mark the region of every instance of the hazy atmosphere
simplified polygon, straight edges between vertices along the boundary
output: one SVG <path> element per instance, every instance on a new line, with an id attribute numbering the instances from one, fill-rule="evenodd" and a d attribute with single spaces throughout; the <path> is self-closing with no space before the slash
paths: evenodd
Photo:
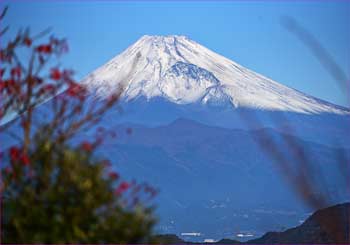
<path id="1" fill-rule="evenodd" d="M 0 244 L 291 244 L 350 244 L 350 179 L 350 32 L 350 1 L 70 1 L 1 1 L 0 10 L 0 219 Z"/>

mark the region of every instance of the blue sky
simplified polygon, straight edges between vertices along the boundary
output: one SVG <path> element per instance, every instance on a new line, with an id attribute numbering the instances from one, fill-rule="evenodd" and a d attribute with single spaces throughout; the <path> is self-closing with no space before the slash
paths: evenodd
<path id="1" fill-rule="evenodd" d="M 206 2 L 191 2 L 181 1 L 173 2 L 157 1 L 149 2 L 141 1 L 137 2 L 105 1 L 48 1 L 44 2 L 24 1 L 8 1 L 10 8 L 4 24 L 9 24 L 11 30 L 1 42 L 5 42 L 18 28 L 29 26 L 34 33 L 51 26 L 56 36 L 68 38 L 70 46 L 70 53 L 60 62 L 66 67 L 74 68 L 77 72 L 77 78 L 80 79 L 88 73 L 103 64 L 133 43 L 144 34 L 153 35 L 167 35 L 172 34 L 185 35 L 199 43 L 255 71 L 271 78 L 281 83 L 312 95 L 340 105 L 347 105 L 345 93 L 338 87 L 336 82 L 320 64 L 307 47 L 281 25 L 281 17 L 286 16 L 292 16 L 305 28 L 309 30 L 329 52 L 350 78 L 350 35 L 348 23 L 350 23 L 350 2 L 344 1 L 314 1 L 304 2 L 254 1 L 240 2 L 236 1 Z M 7 3 L 2 0 L 1 5 Z"/>

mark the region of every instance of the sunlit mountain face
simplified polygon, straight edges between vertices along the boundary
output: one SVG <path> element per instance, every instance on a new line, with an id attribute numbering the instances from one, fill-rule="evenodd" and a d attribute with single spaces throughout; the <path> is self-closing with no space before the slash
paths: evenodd
<path id="1" fill-rule="evenodd" d="M 274 110 L 312 114 L 313 113 L 326 113 L 349 114 L 349 110 L 326 102 L 285 86 L 252 71 L 208 49 L 184 36 L 143 36 L 135 43 L 104 65 L 89 75 L 84 81 L 91 89 L 96 89 L 101 97 L 105 97 L 117 90 L 121 84 L 126 88 L 122 96 L 127 102 L 144 96 L 148 101 L 159 96 L 170 102 L 180 105 L 198 103 L 205 105 L 210 104 L 230 105 L 234 108 L 248 108 L 264 110 Z"/>

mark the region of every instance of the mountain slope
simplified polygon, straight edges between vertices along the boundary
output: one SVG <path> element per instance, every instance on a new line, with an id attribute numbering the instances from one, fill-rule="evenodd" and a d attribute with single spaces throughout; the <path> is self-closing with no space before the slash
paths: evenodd
<path id="1" fill-rule="evenodd" d="M 291 243 L 306 244 L 323 244 L 325 243 L 330 244 L 334 243 L 343 244 L 350 244 L 350 203 L 345 203 L 322 209 L 317 211 L 311 216 L 301 225 L 297 227 L 289 229 L 283 232 L 269 232 L 260 238 L 247 242 L 254 244 L 287 244 Z"/>
<path id="2" fill-rule="evenodd" d="M 270 129 L 263 129 L 252 131 L 228 129 L 208 126 L 186 119 L 175 120 L 172 124 L 152 128 L 127 124 L 116 126 L 118 138 L 105 144 L 101 149 L 101 154 L 110 157 L 116 162 L 115 169 L 125 176 L 147 181 L 161 190 L 157 200 L 158 206 L 157 211 L 160 217 L 159 232 L 164 233 L 176 233 L 197 231 L 203 233 L 210 238 L 236 237 L 234 235 L 242 231 L 249 231 L 256 237 L 270 230 L 280 230 L 281 226 L 288 227 L 297 225 L 299 220 L 304 219 L 303 203 L 292 190 L 281 173 L 272 156 L 259 147 L 254 140 L 261 135 L 269 135 L 269 139 L 276 142 L 278 149 L 271 149 L 282 152 L 287 159 L 298 169 L 303 167 L 303 162 L 298 161 L 293 154 L 293 150 L 285 146 L 284 139 L 277 131 Z M 318 178 L 318 187 L 322 192 L 329 193 L 328 201 L 332 204 L 349 200 L 346 190 L 346 184 L 340 171 L 341 165 L 337 160 L 338 149 L 293 138 L 306 152 L 311 170 L 312 178 Z M 134 128 L 131 135 L 126 134 L 125 130 L 130 127 Z M 350 171 L 349 166 L 345 165 L 343 171 Z M 350 153 L 348 149 L 344 149 L 348 159 Z"/>
<path id="3" fill-rule="evenodd" d="M 330 113 L 347 114 L 349 110 L 318 99 L 287 87 L 254 72 L 206 48 L 184 36 L 143 36 L 133 45 L 85 78 L 83 82 L 92 90 L 96 90 L 98 95 L 102 97 L 107 96 L 121 86 L 126 87 L 122 97 L 127 101 L 142 97 L 149 99 L 156 97 L 160 97 L 177 104 L 188 104 L 192 103 L 228 105 L 235 107 L 298 112 L 303 113 L 319 113 L 326 112 Z"/>

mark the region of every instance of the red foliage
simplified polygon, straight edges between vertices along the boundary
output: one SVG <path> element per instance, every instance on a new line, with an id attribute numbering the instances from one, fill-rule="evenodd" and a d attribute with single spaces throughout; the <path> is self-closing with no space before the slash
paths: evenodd
<path id="1" fill-rule="evenodd" d="M 19 160 L 19 159 L 21 155 L 21 149 L 19 147 L 13 146 L 12 147 L 11 146 L 9 150 L 10 154 L 10 158 L 12 161 L 16 161 Z"/>
<path id="2" fill-rule="evenodd" d="M 67 90 L 67 94 L 72 97 L 76 97 L 80 99 L 83 99 L 85 95 L 86 91 L 86 89 L 82 86 L 76 83 L 72 82 L 70 82 L 70 85 L 68 89 Z"/>
<path id="3" fill-rule="evenodd" d="M 69 49 L 64 39 L 50 38 L 50 41 L 40 45 L 33 44 L 35 40 L 24 34 L 20 34 L 6 47 L 0 49 L 0 90 L 1 94 L 0 105 L 0 118 L 13 110 L 18 113 L 22 129 L 12 133 L 19 139 L 20 143 L 6 151 L 10 164 L 4 171 L 11 179 L 17 183 L 21 180 L 29 181 L 22 176 L 30 177 L 36 176 L 35 167 L 38 163 L 32 157 L 33 137 L 34 133 L 47 134 L 53 142 L 66 143 L 80 130 L 91 125 L 98 123 L 105 112 L 118 102 L 120 93 L 116 93 L 100 103 L 85 103 L 88 95 L 86 88 L 73 80 L 74 71 L 53 67 L 47 75 L 46 65 L 50 64 L 51 59 L 55 58 Z M 98 126 L 95 140 L 84 141 L 78 146 L 90 156 L 106 136 L 117 137 L 116 132 Z M 111 165 L 110 161 L 106 160 L 100 163 L 106 168 L 108 176 L 111 180 L 119 180 L 119 185 L 113 190 L 115 194 L 120 195 L 136 186 L 134 182 L 122 181 L 119 173 L 113 171 L 109 172 Z M 35 118 L 34 114 L 35 108 L 44 101 L 52 106 L 53 116 L 46 116 Z M 29 61 L 22 62 L 15 52 L 17 47 L 26 48 L 34 55 Z M 43 132 L 35 132 L 37 120 L 44 118 Z M 67 88 L 64 93 L 56 94 L 62 88 Z M 131 134 L 133 129 L 127 128 L 126 133 Z M 40 120 L 39 126 L 43 125 Z"/>
<path id="4" fill-rule="evenodd" d="M 130 184 L 128 182 L 124 181 L 122 182 L 121 182 L 117 188 L 115 190 L 115 194 L 118 195 L 122 194 L 123 193 L 129 189 L 130 188 Z"/>
<path id="5" fill-rule="evenodd" d="M 61 79 L 62 75 L 62 73 L 58 70 L 60 69 L 54 68 L 52 70 L 51 68 L 50 78 L 53 80 L 57 81 Z"/>
<path id="6" fill-rule="evenodd" d="M 32 43 L 32 40 L 30 38 L 26 37 L 23 42 L 27 47 L 30 47 Z"/>
<path id="7" fill-rule="evenodd" d="M 15 80 L 11 78 L 12 79 L 9 79 L 5 80 L 0 83 L 0 92 L 3 92 L 1 91 L 6 90 L 10 95 L 19 90 L 19 86 L 16 86 L 16 84 Z"/>
<path id="8" fill-rule="evenodd" d="M 43 86 L 42 86 L 38 92 L 38 94 L 36 95 L 41 96 L 45 94 L 54 94 L 56 90 L 56 87 L 52 84 L 47 84 Z"/>
<path id="9" fill-rule="evenodd" d="M 81 144 L 81 148 L 86 151 L 89 152 L 91 152 L 93 149 L 93 145 L 90 143 L 86 141 L 85 141 Z"/>
<path id="10" fill-rule="evenodd" d="M 119 178 L 119 174 L 116 172 L 110 172 L 108 175 L 111 179 L 116 180 Z"/>
<path id="11" fill-rule="evenodd" d="M 28 156 L 29 155 L 23 154 L 21 154 L 20 159 L 21 163 L 25 166 L 28 166 L 30 164 L 30 160 Z"/>
<path id="12" fill-rule="evenodd" d="M 12 68 L 10 73 L 12 78 L 16 77 L 18 80 L 21 76 L 21 69 L 18 65 L 17 67 Z"/>
<path id="13" fill-rule="evenodd" d="M 52 53 L 52 46 L 49 44 L 45 45 L 39 45 L 36 49 L 37 52 L 45 54 L 49 54 Z"/>
<path id="14" fill-rule="evenodd" d="M 0 81 L 0 92 L 1 92 L 6 88 L 7 84 L 6 82 L 2 81 Z"/>
<path id="15" fill-rule="evenodd" d="M 11 148 L 10 146 L 9 153 L 11 161 L 16 162 L 20 162 L 25 166 L 26 166 L 30 164 L 30 160 L 27 154 L 25 154 L 21 148 L 14 146 L 12 146 Z"/>

